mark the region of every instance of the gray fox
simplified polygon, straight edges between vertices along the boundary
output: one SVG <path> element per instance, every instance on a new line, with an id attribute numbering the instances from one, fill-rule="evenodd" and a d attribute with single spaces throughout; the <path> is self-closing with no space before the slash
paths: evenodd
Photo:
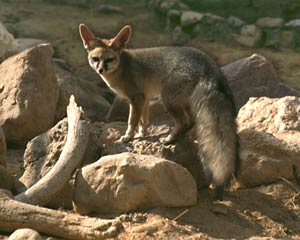
<path id="1" fill-rule="evenodd" d="M 140 136 L 147 134 L 149 110 L 149 99 L 155 96 L 160 95 L 164 105 L 175 121 L 175 126 L 171 133 L 161 141 L 167 144 L 173 143 L 185 134 L 195 125 L 200 156 L 206 175 L 215 187 L 217 199 L 222 199 L 224 189 L 231 179 L 233 174 L 237 174 L 239 166 L 239 143 L 235 124 L 236 111 L 233 96 L 224 76 L 215 62 L 204 53 L 196 49 L 188 47 L 162 47 L 138 49 L 127 49 L 126 47 L 130 39 L 132 31 L 130 26 L 124 26 L 113 39 L 103 39 L 96 37 L 86 25 L 80 23 L 79 30 L 84 46 L 88 53 L 88 61 L 91 66 L 114 92 L 128 100 L 130 109 L 126 133 L 119 140 L 123 142 L 128 142 L 133 138 L 137 129 Z"/>

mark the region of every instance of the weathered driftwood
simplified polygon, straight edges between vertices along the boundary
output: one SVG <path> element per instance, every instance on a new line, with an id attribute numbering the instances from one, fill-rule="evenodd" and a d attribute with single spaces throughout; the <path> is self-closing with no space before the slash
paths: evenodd
<path id="1" fill-rule="evenodd" d="M 19 228 L 30 228 L 42 233 L 53 236 L 56 236 L 65 239 L 90 240 L 98 239 L 99 240 L 113 237 L 117 235 L 122 226 L 121 222 L 118 220 L 105 220 L 97 218 L 92 218 L 75 214 L 54 210 L 44 208 L 20 202 L 13 199 L 9 195 L 6 190 L 0 190 L 0 231 L 11 232 Z"/>
<path id="2" fill-rule="evenodd" d="M 29 188 L 24 192 L 16 196 L 15 195 L 15 199 L 21 202 L 28 203 L 34 205 L 44 206 L 46 204 L 60 191 L 65 184 L 71 177 L 74 170 L 81 162 L 87 147 L 90 129 L 90 126 L 88 122 L 80 119 L 81 113 L 81 108 L 77 106 L 73 95 L 72 95 L 67 109 L 68 125 L 68 130 L 66 143 L 60 156 L 57 162 L 53 168 L 42 178 L 35 184 Z"/>

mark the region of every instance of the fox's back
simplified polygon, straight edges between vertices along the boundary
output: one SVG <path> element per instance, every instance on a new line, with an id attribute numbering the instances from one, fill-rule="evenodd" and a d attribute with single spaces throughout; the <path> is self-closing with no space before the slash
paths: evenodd
<path id="1" fill-rule="evenodd" d="M 150 48 L 126 50 L 125 54 L 128 55 L 126 61 L 130 64 L 126 66 L 133 70 L 131 74 L 140 81 L 142 81 L 144 86 L 148 92 L 152 90 L 158 94 L 166 88 L 179 91 L 184 91 L 185 94 L 190 94 L 199 81 L 214 88 L 216 88 L 223 76 L 220 70 L 214 61 L 204 53 L 194 48 L 186 47 L 158 47 L 156 48 Z"/>

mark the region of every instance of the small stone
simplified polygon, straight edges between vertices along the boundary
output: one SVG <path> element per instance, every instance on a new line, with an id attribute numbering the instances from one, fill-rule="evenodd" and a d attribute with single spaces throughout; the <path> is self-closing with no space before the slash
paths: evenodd
<path id="1" fill-rule="evenodd" d="M 40 234 L 36 231 L 32 229 L 26 228 L 22 228 L 24 229 L 19 229 L 14 232 L 9 236 L 8 240 L 43 240 L 43 239 Z"/>
<path id="2" fill-rule="evenodd" d="M 294 19 L 296 20 L 292 20 L 286 23 L 285 26 L 288 27 L 296 27 L 294 28 L 300 27 L 300 19 Z"/>
<path id="3" fill-rule="evenodd" d="M 216 214 L 227 215 L 228 213 L 228 207 L 221 202 L 215 202 L 213 205 L 213 209 L 212 207 L 211 211 Z"/>
<path id="4" fill-rule="evenodd" d="M 184 27 L 195 24 L 199 22 L 203 19 L 205 15 L 201 13 L 193 11 L 183 11 L 181 17 L 181 25 Z"/>
<path id="5" fill-rule="evenodd" d="M 237 28 L 239 28 L 245 25 L 245 22 L 242 20 L 234 16 L 231 16 L 227 18 L 227 23 L 231 26 Z"/>
<path id="6" fill-rule="evenodd" d="M 284 20 L 281 18 L 275 18 L 266 17 L 262 18 L 259 18 L 256 23 L 259 27 L 268 28 L 281 28 L 283 26 Z"/>

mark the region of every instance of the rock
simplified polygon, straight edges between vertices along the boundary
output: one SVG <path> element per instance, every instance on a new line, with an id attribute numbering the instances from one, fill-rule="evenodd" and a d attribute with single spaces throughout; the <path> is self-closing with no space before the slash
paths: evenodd
<path id="1" fill-rule="evenodd" d="M 233 39 L 233 40 L 242 45 L 249 47 L 254 47 L 258 45 L 261 39 L 262 33 L 260 29 L 254 25 L 244 25 L 241 29 L 241 35 L 234 34 L 232 35 Z"/>
<path id="2" fill-rule="evenodd" d="M 227 23 L 231 26 L 235 28 L 240 28 L 245 25 L 245 22 L 242 20 L 234 16 L 229 16 L 227 19 Z"/>
<path id="3" fill-rule="evenodd" d="M 296 19 L 292 20 L 286 23 L 285 26 L 288 27 L 296 28 L 300 27 L 300 19 Z"/>
<path id="4" fill-rule="evenodd" d="M 192 25 L 193 25 L 199 22 L 203 19 L 205 15 L 201 13 L 193 11 L 183 11 L 181 17 L 181 25 L 182 27 L 186 27 Z"/>
<path id="5" fill-rule="evenodd" d="M 17 49 L 15 41 L 13 35 L 8 32 L 4 25 L 0 22 L 0 62 L 6 58 L 10 56 L 15 53 Z"/>
<path id="6" fill-rule="evenodd" d="M 178 27 L 175 27 L 172 33 L 172 41 L 175 45 L 179 45 L 180 46 L 186 44 L 191 38 L 191 36 L 183 31 L 181 27 L 180 26 L 176 26 Z"/>
<path id="7" fill-rule="evenodd" d="M 156 123 L 149 125 L 147 136 L 133 139 L 130 143 L 126 144 L 124 143 L 116 142 L 125 132 L 128 124 L 124 122 L 98 123 L 93 125 L 93 132 L 97 137 L 94 138 L 93 142 L 97 142 L 96 146 L 103 147 L 102 152 L 102 156 L 116 154 L 124 152 L 129 152 L 146 155 L 150 155 L 176 162 L 186 168 L 193 176 L 197 183 L 199 189 L 208 186 L 208 184 L 200 161 L 197 155 L 198 151 L 197 144 L 192 140 L 196 138 L 193 130 L 185 137 L 180 140 L 175 144 L 171 145 L 165 145 L 161 143 L 159 139 L 167 135 L 171 130 L 172 123 L 166 120 L 160 120 Z M 189 148 L 185 147 L 189 145 Z"/>
<path id="8" fill-rule="evenodd" d="M 32 229 L 26 228 L 22 228 L 24 229 L 19 229 L 15 231 L 9 236 L 8 240 L 43 240 L 43 239 L 40 234 L 36 231 Z"/>
<path id="9" fill-rule="evenodd" d="M 2 77 L 0 85 L 0 124 L 3 128 L 7 142 L 16 145 L 25 145 L 29 140 L 53 126 L 58 98 L 58 93 L 57 82 L 52 62 L 53 48 L 48 44 L 44 44 L 24 51 L 4 61 L 0 66 L 0 76 Z"/>
<path id="10" fill-rule="evenodd" d="M 0 166 L 0 189 L 2 189 L 11 190 L 14 182 L 13 178 L 9 172 L 8 174 L 7 168 L 1 165 Z"/>
<path id="11" fill-rule="evenodd" d="M 266 47 L 274 49 L 293 48 L 295 48 L 297 44 L 297 41 L 293 31 L 289 31 L 285 30 L 284 31 L 277 29 L 273 29 L 271 30 L 265 31 L 265 37 L 266 39 L 264 45 Z"/>
<path id="12" fill-rule="evenodd" d="M 56 64 L 55 67 L 57 80 L 59 88 L 59 98 L 57 106 L 56 115 L 56 121 L 60 120 L 66 116 L 66 108 L 69 103 L 69 98 L 72 93 L 75 97 L 76 101 L 83 109 L 86 117 L 93 121 L 104 121 L 107 114 L 110 108 L 110 104 L 103 96 L 105 95 L 105 91 L 92 82 L 89 82 L 79 77 L 71 71 Z"/>
<path id="13" fill-rule="evenodd" d="M 256 186 L 273 182 L 282 178 L 291 179 L 295 179 L 295 171 L 300 169 L 300 104 L 300 98 L 296 97 L 273 98 L 262 97 L 260 98 L 250 98 L 246 105 L 240 109 L 237 120 L 239 127 L 239 133 L 241 145 L 241 151 L 240 155 L 241 161 L 241 171 L 238 180 L 244 186 Z"/>
<path id="14" fill-rule="evenodd" d="M 272 64 L 264 57 L 258 54 L 253 54 L 252 56 L 238 60 L 234 62 L 222 67 L 222 70 L 226 77 L 234 95 L 235 100 L 237 109 L 241 108 L 248 100 L 251 97 L 259 97 L 263 96 L 272 97 L 281 97 L 291 95 L 299 95 L 296 91 L 291 89 L 279 81 L 275 70 Z"/>
<path id="15" fill-rule="evenodd" d="M 19 52 L 21 52 L 29 48 L 31 48 L 37 46 L 37 45 L 46 43 L 46 41 L 40 39 L 26 38 L 16 38 L 15 41 L 18 53 Z"/>
<path id="16" fill-rule="evenodd" d="M 4 133 L 1 126 L 0 127 L 0 166 L 2 166 L 6 167 L 6 142 Z"/>
<path id="17" fill-rule="evenodd" d="M 63 149 L 66 140 L 67 130 L 67 118 L 58 123 L 51 129 L 44 133 L 38 136 L 33 139 L 27 144 L 23 159 L 24 163 L 24 170 L 23 174 L 19 179 L 20 183 L 16 187 L 18 192 L 26 191 L 25 190 L 33 185 L 50 171 L 57 161 Z M 51 201 L 48 206 L 55 208 L 63 206 L 66 208 L 72 208 L 71 198 L 73 190 L 71 184 L 66 184 L 63 191 L 56 196 L 55 201 Z"/>
<path id="18" fill-rule="evenodd" d="M 128 153 L 121 154 L 102 157 L 100 160 L 81 169 L 76 176 L 76 186 L 74 196 L 74 202 L 75 210 L 81 214 L 86 214 L 91 212 L 112 213 L 121 213 L 159 206 L 170 207 L 184 207 L 196 204 L 197 200 L 197 189 L 193 178 L 186 169 L 173 162 L 151 156 Z"/>
<path id="19" fill-rule="evenodd" d="M 31 140 L 27 145 L 24 154 L 24 169 L 23 175 L 19 178 L 19 182 L 16 187 L 17 192 L 21 192 L 30 187 L 49 172 L 56 163 L 64 147 L 66 139 L 68 127 L 67 124 L 67 117 L 56 124 L 53 128 Z M 92 129 L 92 133 L 90 137 L 90 142 L 81 165 L 83 166 L 96 161 L 101 156 L 103 147 L 101 142 L 98 143 L 97 136 L 101 130 L 96 123 L 96 126 Z M 64 207 L 68 209 L 72 208 L 73 180 L 71 180 L 57 196 L 47 206 L 54 208 Z"/>
<path id="20" fill-rule="evenodd" d="M 181 12 L 178 10 L 172 9 L 167 12 L 167 18 L 166 29 L 169 31 L 176 27 L 176 26 L 180 25 L 181 19 Z"/>
<path id="21" fill-rule="evenodd" d="M 106 14 L 111 14 L 116 13 L 121 14 L 119 13 L 124 13 L 123 9 L 119 7 L 111 5 L 112 4 L 100 4 L 96 6 L 95 9 L 98 12 Z"/>
<path id="22" fill-rule="evenodd" d="M 156 8 L 160 13 L 165 15 L 168 11 L 172 9 L 181 10 L 188 10 L 189 8 L 188 6 L 183 3 L 179 0 L 164 0 L 160 1 L 157 1 L 158 8 L 157 6 Z"/>
<path id="23" fill-rule="evenodd" d="M 222 17 L 211 13 L 206 13 L 204 14 L 205 20 L 205 22 L 208 24 L 214 24 L 219 22 L 223 22 L 226 20 Z"/>
<path id="24" fill-rule="evenodd" d="M 259 18 L 256 22 L 256 23 L 259 27 L 266 28 L 281 28 L 283 26 L 284 22 L 285 21 L 281 18 L 277 18 L 266 17 L 262 18 Z"/>

